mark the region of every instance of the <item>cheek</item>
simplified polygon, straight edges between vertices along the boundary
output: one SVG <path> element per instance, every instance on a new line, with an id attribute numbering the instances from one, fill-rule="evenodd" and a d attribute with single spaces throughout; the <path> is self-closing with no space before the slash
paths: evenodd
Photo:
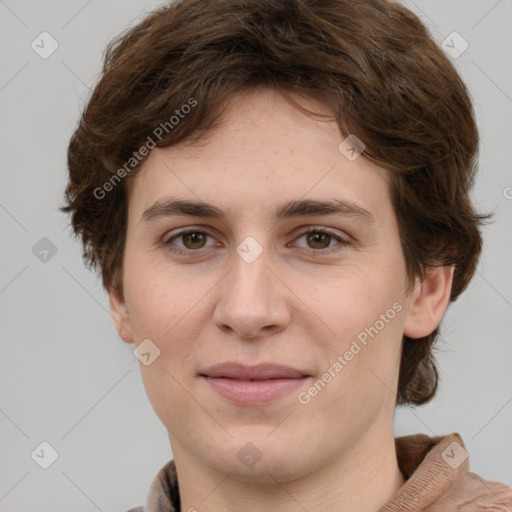
<path id="1" fill-rule="evenodd" d="M 169 431 L 177 432 L 185 431 L 188 436 L 197 426 L 197 415 L 201 412 L 187 388 L 187 384 L 184 385 L 182 377 L 177 370 L 173 368 L 172 359 L 163 354 L 151 365 L 146 367 L 141 365 L 141 375 L 144 387 L 149 400 L 156 414 Z"/>
<path id="2" fill-rule="evenodd" d="M 318 411 L 322 415 L 327 412 L 324 419 L 327 429 L 335 430 L 342 424 L 347 431 L 346 435 L 356 435 L 376 422 L 379 415 L 394 410 L 396 385 L 399 374 L 403 318 L 401 314 L 389 315 L 388 324 L 373 314 L 366 314 L 356 308 L 352 316 L 348 315 L 345 322 L 338 321 L 338 335 L 323 347 L 322 360 L 327 360 L 313 384 L 301 398 L 303 403 L 309 400 L 308 411 Z"/>
<path id="3" fill-rule="evenodd" d="M 402 287 L 403 274 L 398 270 L 380 271 L 377 263 L 371 273 L 367 271 L 372 267 L 354 269 L 350 274 L 345 273 L 336 280 L 331 280 L 323 295 L 311 296 L 312 304 L 316 304 L 324 322 L 335 333 L 315 339 L 322 353 L 323 368 L 319 371 L 336 375 L 329 386 L 333 392 L 325 394 L 324 399 L 334 407 L 344 407 L 350 403 L 350 407 L 364 406 L 365 400 L 381 400 L 383 395 L 388 394 L 392 396 L 388 389 L 393 389 L 399 370 L 402 339 L 406 308 L 403 285 Z"/>
<path id="4" fill-rule="evenodd" d="M 306 279 L 301 283 L 301 288 L 313 310 L 324 323 L 330 328 L 332 338 L 344 341 L 357 337 L 359 333 L 364 333 L 365 329 L 377 323 L 377 330 L 396 333 L 400 331 L 402 323 L 400 311 L 404 309 L 404 289 L 400 284 L 403 278 L 402 274 L 384 269 L 379 271 L 378 264 L 372 265 L 363 266 L 354 266 L 350 268 L 341 268 L 323 280 L 317 280 L 315 288 L 308 287 L 311 283 L 311 279 Z"/>
<path id="5" fill-rule="evenodd" d="M 162 344 L 167 336 L 172 336 L 173 331 L 180 327 L 180 322 L 184 319 L 194 303 L 199 301 L 201 293 L 197 288 L 198 281 L 191 281 L 183 275 L 168 265 L 162 263 L 162 258 L 153 253 L 144 254 L 136 252 L 134 248 L 127 245 L 125 262 L 124 283 L 125 297 L 130 317 L 130 321 L 135 338 L 139 340 L 146 338 L 154 339 L 155 343 Z"/>
<path id="6" fill-rule="evenodd" d="M 176 278 L 171 286 L 162 276 L 162 272 L 146 272 L 143 277 L 134 272 L 125 287 L 133 334 L 137 342 L 148 338 L 159 348 L 160 354 L 150 366 L 139 364 L 142 379 L 148 397 L 156 413 L 164 425 L 172 429 L 180 428 L 180 424 L 192 424 L 193 409 L 190 408 L 190 396 L 187 391 L 189 387 L 188 377 L 190 372 L 185 370 L 187 359 L 194 350 L 195 342 L 200 336 L 200 322 L 193 321 L 202 312 L 200 297 L 200 291 L 183 286 L 183 279 Z"/>

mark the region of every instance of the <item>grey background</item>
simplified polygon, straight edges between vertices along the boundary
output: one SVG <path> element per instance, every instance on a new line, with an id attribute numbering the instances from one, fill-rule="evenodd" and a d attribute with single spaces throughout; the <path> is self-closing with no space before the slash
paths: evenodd
<path id="1" fill-rule="evenodd" d="M 1 120 L 0 224 L 1 228 L 0 303 L 1 348 L 0 367 L 0 511 L 124 511 L 145 501 L 149 485 L 160 467 L 172 457 L 167 435 L 146 398 L 132 346 L 120 341 L 109 315 L 107 298 L 97 278 L 83 267 L 80 244 L 69 237 L 66 218 L 58 212 L 66 179 L 66 147 L 84 104 L 99 75 L 103 50 L 108 40 L 162 2 L 143 0 L 46 0 L 0 0 L 0 98 Z M 510 331 L 512 314 L 512 276 L 509 265 L 512 246 L 512 175 L 510 171 L 510 125 L 512 110 L 512 31 L 512 2 L 508 0 L 403 1 L 426 22 L 439 44 L 456 30 L 470 46 L 455 62 L 474 99 L 482 137 L 480 174 L 473 195 L 479 209 L 496 211 L 495 222 L 485 230 L 486 245 L 477 275 L 468 290 L 449 310 L 443 322 L 443 339 L 439 356 L 442 380 L 439 396 L 423 408 L 397 410 L 396 435 L 423 432 L 432 436 L 460 432 L 470 453 L 471 470 L 488 479 L 512 483 L 512 348 Z M 30 456 L 42 441 L 48 441 L 60 454 L 54 464 L 44 471 Z M 60 46 L 48 59 L 42 59 L 30 46 L 42 31 L 48 31 Z M 48 243 L 40 239 L 47 237 L 56 248 L 41 261 Z"/>

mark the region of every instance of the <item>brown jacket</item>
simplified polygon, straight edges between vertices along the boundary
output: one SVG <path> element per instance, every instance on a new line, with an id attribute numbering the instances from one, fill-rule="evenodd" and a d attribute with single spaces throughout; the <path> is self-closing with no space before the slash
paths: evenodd
<path id="1" fill-rule="evenodd" d="M 400 437 L 395 439 L 398 462 L 406 482 L 388 501 L 378 512 L 512 512 L 512 488 L 500 483 L 487 481 L 470 472 L 467 451 L 458 433 L 442 437 L 431 437 L 421 434 Z M 181 512 L 178 482 L 174 461 L 170 461 L 159 472 L 152 483 L 147 499 L 146 506 L 133 509 L 127 512 Z"/>

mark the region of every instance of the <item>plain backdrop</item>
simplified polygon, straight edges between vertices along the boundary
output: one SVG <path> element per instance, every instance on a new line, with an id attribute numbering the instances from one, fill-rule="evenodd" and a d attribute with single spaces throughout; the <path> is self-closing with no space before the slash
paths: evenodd
<path id="1" fill-rule="evenodd" d="M 83 267 L 80 244 L 69 237 L 66 218 L 58 211 L 66 181 L 66 146 L 92 87 L 98 79 L 106 42 L 163 2 L 147 0 L 0 0 L 0 166 L 0 219 L 1 233 L 0 302 L 1 351 L 0 362 L 0 512 L 124 511 L 145 501 L 149 485 L 160 468 L 172 457 L 166 430 L 154 413 L 145 394 L 133 348 L 118 338 L 108 311 L 107 297 L 98 278 Z M 485 229 L 486 246 L 477 274 L 467 292 L 449 308 L 442 325 L 443 338 L 438 355 L 442 379 L 439 394 L 430 404 L 417 409 L 399 409 L 396 418 L 396 435 L 422 432 L 432 436 L 460 432 L 470 454 L 471 470 L 488 479 L 512 484 L 512 276 L 510 266 L 512 247 L 512 180 L 511 167 L 512 56 L 512 3 L 508 0 L 403 1 L 426 22 L 436 41 L 448 48 L 473 97 L 482 137 L 480 172 L 473 196 L 479 210 L 495 212 L 494 223 Z M 58 459 L 46 470 L 35 462 L 45 440 L 58 452 Z M 59 47 L 46 59 L 40 52 L 52 50 L 52 44 Z M 47 39 L 36 51 L 32 45 L 43 37 Z"/>

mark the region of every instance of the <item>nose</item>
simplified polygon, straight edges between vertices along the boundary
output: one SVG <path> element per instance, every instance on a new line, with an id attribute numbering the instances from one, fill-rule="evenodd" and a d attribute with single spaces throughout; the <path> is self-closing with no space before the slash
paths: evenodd
<path id="1" fill-rule="evenodd" d="M 268 250 L 264 250 L 255 261 L 250 263 L 244 260 L 238 253 L 234 252 L 231 269 L 219 285 L 219 298 L 214 313 L 214 321 L 218 328 L 227 333 L 236 332 L 240 337 L 252 339 L 274 334 L 286 328 L 290 321 L 288 289 L 279 278 L 278 273 L 269 266 Z"/>

